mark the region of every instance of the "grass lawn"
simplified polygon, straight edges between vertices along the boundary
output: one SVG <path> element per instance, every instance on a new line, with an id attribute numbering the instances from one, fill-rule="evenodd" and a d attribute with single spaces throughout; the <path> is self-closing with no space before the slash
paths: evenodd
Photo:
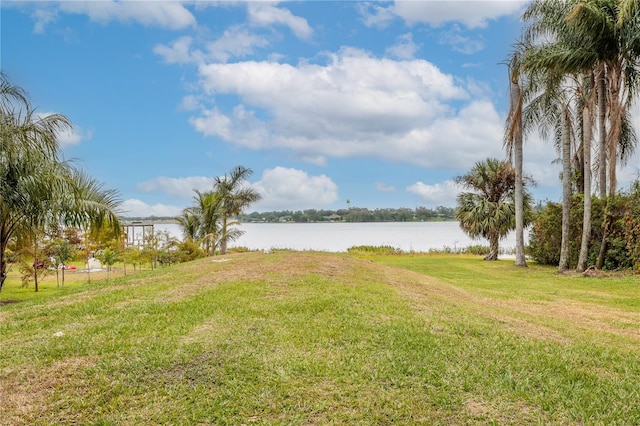
<path id="1" fill-rule="evenodd" d="M 263 425 L 560 424 L 640 424 L 640 275 L 593 278 L 556 274 L 554 269 L 532 265 L 527 270 L 514 267 L 512 261 L 485 262 L 476 257 L 435 255 L 366 255 L 278 251 L 267 254 L 254 252 L 228 255 L 114 278 L 66 280 L 65 289 L 57 289 L 55 278 L 48 277 L 37 294 L 9 282 L 0 294 L 0 301 L 17 301 L 0 305 L 0 425 L 98 424 L 102 425 L 169 424 Z"/>

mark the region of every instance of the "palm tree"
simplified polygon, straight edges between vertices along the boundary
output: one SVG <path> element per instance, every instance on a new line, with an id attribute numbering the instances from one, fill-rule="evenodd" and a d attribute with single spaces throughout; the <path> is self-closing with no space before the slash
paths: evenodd
<path id="1" fill-rule="evenodd" d="M 523 18 L 531 23 L 525 32 L 525 41 L 536 46 L 537 52 L 544 52 L 544 60 L 536 64 L 558 75 L 587 74 L 594 73 L 596 77 L 598 108 L 598 153 L 599 189 L 601 198 L 607 197 L 607 179 L 609 186 L 608 197 L 614 197 L 616 189 L 616 167 L 619 159 L 622 163 L 628 159 L 636 144 L 636 138 L 628 119 L 628 106 L 638 90 L 638 60 L 640 53 L 640 33 L 637 2 L 609 0 L 534 0 L 523 14 Z M 601 267 L 605 255 L 609 220 L 605 218 L 603 228 L 603 238 L 597 267 Z M 590 226 L 590 221 L 585 221 L 585 226 Z M 589 229 L 583 231 L 586 236 Z"/>
<path id="2" fill-rule="evenodd" d="M 527 267 L 524 249 L 524 204 L 523 196 L 524 192 L 523 169 L 523 138 L 522 117 L 523 93 L 520 86 L 521 66 L 521 51 L 517 49 L 512 56 L 509 65 L 510 89 L 510 106 L 507 120 L 505 136 L 505 141 L 509 154 L 514 153 L 515 185 L 515 217 L 516 251 L 515 266 Z"/>
<path id="3" fill-rule="evenodd" d="M 464 232 L 473 238 L 483 237 L 488 239 L 490 244 L 490 251 L 484 260 L 497 260 L 499 249 L 499 240 L 504 237 L 515 228 L 515 206 L 514 202 L 515 182 L 515 171 L 508 162 L 500 161 L 496 159 L 490 158 L 482 162 L 478 162 L 467 174 L 456 178 L 456 182 L 473 191 L 458 194 L 458 206 L 455 212 L 455 216 Z M 526 191 L 523 191 L 525 213 L 529 211 L 530 197 Z M 524 214 L 525 222 L 529 215 Z"/>
<path id="4" fill-rule="evenodd" d="M 220 231 L 220 227 L 219 223 L 221 215 L 220 200 L 217 194 L 213 191 L 208 191 L 202 192 L 198 190 L 193 191 L 197 194 L 194 197 L 195 205 L 183 210 L 183 215 L 177 218 L 179 223 L 186 238 L 190 238 L 195 241 L 198 240 L 208 255 L 214 254 L 217 247 Z"/>
<path id="5" fill-rule="evenodd" d="M 594 73 L 593 71 L 583 74 L 580 96 L 580 102 L 582 114 L 581 130 L 582 134 L 582 158 L 583 164 L 582 168 L 583 186 L 583 219 L 581 244 L 576 272 L 584 272 L 587 268 L 589 245 L 591 236 L 592 224 L 592 198 L 591 153 L 592 130 L 594 127 L 594 110 L 596 103 L 596 92 L 594 89 Z"/>
<path id="6" fill-rule="evenodd" d="M 637 145 L 637 139 L 629 118 L 629 106 L 638 92 L 640 61 L 640 22 L 637 1 L 619 0 L 582 0 L 576 2 L 567 18 L 573 30 L 580 34 L 581 42 L 578 54 L 583 65 L 598 70 L 599 181 L 601 198 L 608 196 L 608 204 L 614 198 L 617 187 L 616 171 L 618 160 L 624 165 Z M 607 214 L 603 222 L 603 235 L 596 267 L 601 268 L 604 264 L 604 260 L 611 218 Z M 606 189 L 607 179 L 609 184 L 608 195 Z"/>
<path id="7" fill-rule="evenodd" d="M 199 219 L 197 215 L 193 213 L 191 209 L 188 208 L 183 210 L 182 215 L 175 218 L 179 225 L 182 232 L 183 236 L 186 240 L 195 241 L 198 239 L 198 235 L 200 224 Z"/>
<path id="8" fill-rule="evenodd" d="M 226 174 L 222 177 L 216 177 L 214 184 L 214 191 L 217 195 L 221 206 L 220 246 L 220 254 L 226 254 L 228 242 L 239 238 L 244 232 L 231 226 L 238 225 L 238 221 L 231 221 L 231 218 L 239 214 L 251 204 L 261 199 L 261 195 L 254 189 L 246 185 L 246 180 L 254 172 L 250 169 L 242 166 L 237 166 L 228 175 Z"/>
<path id="9" fill-rule="evenodd" d="M 71 126 L 67 117 L 57 114 L 42 116 L 35 114 L 23 90 L 11 84 L 3 73 L 0 77 L 0 263 L 0 291 L 7 277 L 7 263 L 4 255 L 8 242 L 19 233 L 37 229 L 55 221 L 68 225 L 89 225 L 106 220 L 115 228 L 119 227 L 116 211 L 119 204 L 116 191 L 103 191 L 102 186 L 68 163 L 59 160 L 58 155 L 59 148 L 57 135 Z"/>

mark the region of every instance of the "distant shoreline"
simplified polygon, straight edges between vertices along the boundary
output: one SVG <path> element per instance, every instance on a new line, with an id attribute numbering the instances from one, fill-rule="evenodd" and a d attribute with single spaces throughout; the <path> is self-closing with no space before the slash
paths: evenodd
<path id="1" fill-rule="evenodd" d="M 409 223 L 440 222 L 455 222 L 455 219 L 433 219 L 431 220 L 394 221 L 361 221 L 357 222 L 337 221 L 321 221 L 305 222 L 283 221 L 276 221 L 272 222 L 262 221 L 242 221 L 240 224 L 250 223 L 255 224 L 294 224 L 317 223 L 393 223 Z M 125 218 L 121 221 L 126 225 L 143 225 L 166 224 L 180 224 L 176 219 L 166 218 L 161 219 L 151 218 L 139 218 L 131 219 Z"/>
<path id="2" fill-rule="evenodd" d="M 154 218 L 121 218 L 122 223 L 126 225 L 142 225 L 165 224 L 176 224 L 180 223 L 175 219 L 171 218 L 160 218 L 162 219 Z"/>

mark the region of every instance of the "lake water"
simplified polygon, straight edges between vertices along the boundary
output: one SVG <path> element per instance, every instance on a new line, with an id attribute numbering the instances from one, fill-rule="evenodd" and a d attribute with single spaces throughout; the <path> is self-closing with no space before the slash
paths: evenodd
<path id="1" fill-rule="evenodd" d="M 388 222 L 344 223 L 340 222 L 330 223 L 244 223 L 239 226 L 246 233 L 229 247 L 246 247 L 252 250 L 286 249 L 337 252 L 345 252 L 349 247 L 363 245 L 378 246 L 387 245 L 406 251 L 427 252 L 431 250 L 441 250 L 445 248 L 458 249 L 477 244 L 488 246 L 488 240 L 471 240 L 460 228 L 458 222 Z M 170 235 L 182 239 L 181 231 L 177 224 L 155 224 L 155 231 L 168 231 Z M 515 248 L 515 234 L 511 233 L 499 243 L 502 250 Z M 527 240 L 525 231 L 525 245 Z"/>

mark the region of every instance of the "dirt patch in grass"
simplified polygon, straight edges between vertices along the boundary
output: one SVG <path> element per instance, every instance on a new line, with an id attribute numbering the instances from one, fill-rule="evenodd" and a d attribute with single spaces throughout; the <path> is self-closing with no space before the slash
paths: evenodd
<path id="1" fill-rule="evenodd" d="M 33 367 L 25 368 L 7 369 L 0 373 L 0 413 L 4 413 L 0 418 L 0 425 L 22 425 L 38 423 L 37 419 L 44 413 L 51 412 L 53 407 L 60 407 L 72 402 L 67 388 L 73 388 L 72 393 L 80 397 L 89 391 L 91 384 L 87 379 L 84 372 L 96 364 L 96 357 L 74 357 L 61 360 L 49 366 L 38 368 Z M 59 419 L 69 424 L 75 424 L 72 416 Z M 66 401 L 59 399 L 59 395 L 65 395 Z"/>

